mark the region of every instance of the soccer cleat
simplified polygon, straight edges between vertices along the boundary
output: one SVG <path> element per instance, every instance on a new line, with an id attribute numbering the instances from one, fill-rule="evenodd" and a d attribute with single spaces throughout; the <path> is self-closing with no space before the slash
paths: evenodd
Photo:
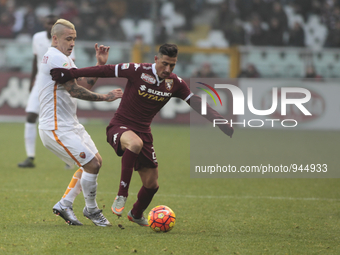
<path id="1" fill-rule="evenodd" d="M 131 211 L 131 210 L 129 211 L 127 216 L 129 220 L 140 225 L 141 226 L 149 226 L 147 219 L 143 218 L 145 217 L 143 216 L 140 218 L 139 219 L 134 217 L 134 216 Z"/>
<path id="2" fill-rule="evenodd" d="M 112 212 L 117 215 L 120 216 L 121 216 L 125 207 L 125 202 L 126 204 L 127 197 L 121 196 L 116 196 L 116 197 L 111 208 Z"/>
<path id="3" fill-rule="evenodd" d="M 59 202 L 53 206 L 53 213 L 63 218 L 68 225 L 83 225 L 77 218 L 74 213 L 72 207 L 67 207 L 62 205 L 59 200 Z"/>
<path id="4" fill-rule="evenodd" d="M 104 227 L 108 226 L 112 226 L 111 224 L 105 217 L 102 213 L 102 210 L 100 210 L 97 208 L 95 212 L 92 213 L 88 212 L 87 207 L 85 206 L 83 211 L 83 215 L 87 218 L 91 220 L 96 226 L 100 226 Z"/>
<path id="5" fill-rule="evenodd" d="M 34 158 L 32 157 L 28 157 L 22 162 L 18 163 L 18 167 L 27 168 L 34 168 L 35 166 L 34 162 L 33 164 Z"/>

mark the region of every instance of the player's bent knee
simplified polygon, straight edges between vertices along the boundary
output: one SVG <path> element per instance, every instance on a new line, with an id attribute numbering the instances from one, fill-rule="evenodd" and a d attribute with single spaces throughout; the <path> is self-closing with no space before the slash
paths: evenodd
<path id="1" fill-rule="evenodd" d="M 101 164 L 97 158 L 95 156 L 91 161 L 84 165 L 83 167 L 86 172 L 94 174 L 98 174 L 99 170 L 100 170 Z"/>
<path id="2" fill-rule="evenodd" d="M 102 164 L 102 158 L 97 152 L 96 157 L 96 158 L 99 164 L 99 168 L 101 168 Z"/>
<path id="3" fill-rule="evenodd" d="M 98 172 L 99 170 L 102 166 L 102 161 L 100 160 L 98 160 L 97 164 L 98 162 Z"/>
<path id="4" fill-rule="evenodd" d="M 100 160 L 97 160 L 93 162 L 93 166 L 95 170 L 95 171 L 99 172 L 99 170 L 101 167 L 101 162 L 98 161 Z"/>
<path id="5" fill-rule="evenodd" d="M 129 130 L 129 131 L 124 132 L 121 137 L 120 140 L 122 150 L 123 150 L 127 149 L 137 154 L 139 154 L 141 150 L 143 147 L 143 142 L 141 138 L 135 133 L 134 132 Z"/>
<path id="6" fill-rule="evenodd" d="M 159 187 L 158 182 L 156 183 L 151 185 L 149 189 L 159 190 L 158 189 Z"/>
<path id="7" fill-rule="evenodd" d="M 151 189 L 158 189 L 159 185 L 158 184 L 158 180 L 152 180 L 151 182 L 151 180 L 143 184 L 146 188 Z"/>
<path id="8" fill-rule="evenodd" d="M 131 151 L 138 154 L 142 150 L 143 146 L 143 141 L 140 139 L 134 139 L 129 145 L 127 148 Z"/>

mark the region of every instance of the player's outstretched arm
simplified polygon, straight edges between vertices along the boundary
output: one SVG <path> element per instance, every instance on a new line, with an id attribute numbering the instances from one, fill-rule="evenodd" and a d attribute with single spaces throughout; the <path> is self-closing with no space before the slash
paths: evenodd
<path id="1" fill-rule="evenodd" d="M 77 84 L 75 80 L 74 79 L 72 80 L 67 82 L 63 84 L 62 84 L 72 97 L 88 101 L 105 101 L 110 102 L 122 97 L 123 93 L 121 89 L 117 89 L 113 90 L 106 94 L 101 94 L 93 92 Z"/>
<path id="2" fill-rule="evenodd" d="M 201 98 L 195 95 L 193 95 L 187 102 L 196 112 L 200 113 L 201 109 Z M 208 105 L 207 106 L 207 115 L 202 115 L 211 122 L 213 122 L 214 119 L 224 119 L 218 112 L 213 109 Z M 229 123 L 228 124 L 222 125 L 218 125 L 222 132 L 231 137 L 232 137 L 234 131 L 233 127 L 231 127 Z"/>
<path id="3" fill-rule="evenodd" d="M 52 77 L 52 80 L 62 84 L 70 80 L 81 77 L 103 77 L 101 78 L 110 77 L 115 77 L 115 74 L 114 65 L 102 65 L 98 66 L 95 66 L 77 69 L 75 68 L 67 69 L 61 68 L 57 68 L 51 69 L 50 73 Z"/>
<path id="4" fill-rule="evenodd" d="M 98 46 L 98 43 L 96 43 L 94 47 L 95 49 L 97 62 L 96 66 L 103 65 L 105 65 L 108 59 L 110 47 L 102 45 Z M 92 89 L 98 79 L 98 77 L 81 77 L 77 79 L 77 83 L 82 86 L 90 90 Z"/>

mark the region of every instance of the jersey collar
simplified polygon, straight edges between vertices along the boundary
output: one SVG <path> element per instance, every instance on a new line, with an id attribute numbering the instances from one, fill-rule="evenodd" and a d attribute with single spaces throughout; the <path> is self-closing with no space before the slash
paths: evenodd
<path id="1" fill-rule="evenodd" d="M 159 84 L 163 82 L 163 80 L 159 80 L 159 78 L 157 74 L 156 69 L 155 67 L 156 63 L 153 63 L 152 66 L 152 71 L 154 75 L 156 78 L 157 82 L 157 86 L 161 85 Z"/>

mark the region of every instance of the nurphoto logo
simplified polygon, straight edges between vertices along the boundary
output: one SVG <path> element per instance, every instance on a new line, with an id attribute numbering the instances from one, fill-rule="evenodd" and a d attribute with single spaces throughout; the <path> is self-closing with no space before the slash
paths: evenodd
<path id="1" fill-rule="evenodd" d="M 281 102 L 279 106 L 281 110 L 280 115 L 284 117 L 287 115 L 287 106 L 295 105 L 303 115 L 308 116 L 312 115 L 303 104 L 307 103 L 311 98 L 311 92 L 305 88 L 295 87 L 281 87 L 279 92 L 277 87 L 272 87 L 272 106 L 268 109 L 255 109 L 253 102 L 253 87 L 247 87 L 247 106 L 249 111 L 253 114 L 259 116 L 265 116 L 270 115 L 277 111 L 279 98 Z M 245 115 L 245 97 L 242 90 L 237 86 L 229 84 L 214 84 L 214 87 L 201 82 L 196 82 L 207 87 L 216 95 L 222 107 L 222 102 L 220 96 L 215 89 L 228 89 L 232 95 L 233 103 L 233 115 Z M 294 127 L 298 125 L 297 119 L 286 119 L 283 118 L 279 119 L 252 119 L 235 122 L 231 118 L 229 122 L 227 119 L 213 119 L 213 126 L 220 125 L 224 125 L 230 123 L 231 126 L 238 125 L 253 127 L 263 127 L 265 122 L 269 122 L 273 128 L 276 122 L 278 122 L 285 128 Z M 217 104 L 213 94 L 208 89 L 196 87 L 206 92 L 206 94 L 202 94 L 201 115 L 206 115 L 207 113 L 207 93 L 213 100 L 216 106 Z M 299 97 L 289 98 L 289 94 L 299 95 Z"/>

